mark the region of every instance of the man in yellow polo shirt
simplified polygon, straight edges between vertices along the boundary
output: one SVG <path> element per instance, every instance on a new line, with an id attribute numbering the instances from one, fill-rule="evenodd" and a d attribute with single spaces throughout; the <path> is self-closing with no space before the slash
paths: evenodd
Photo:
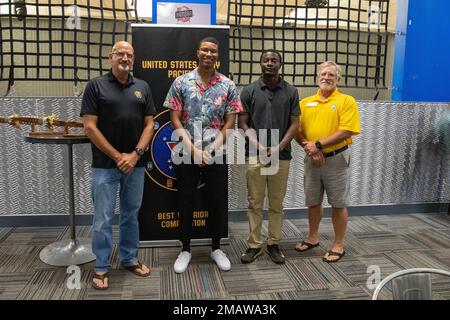
<path id="1" fill-rule="evenodd" d="M 344 239 L 348 218 L 347 208 L 350 204 L 350 178 L 349 174 L 350 158 L 349 146 L 352 142 L 352 136 L 360 133 L 359 114 L 355 99 L 351 96 L 340 93 L 336 86 L 341 78 L 341 67 L 334 62 L 326 61 L 319 66 L 317 79 L 319 88 L 317 94 L 303 99 L 300 103 L 301 114 L 300 125 L 296 140 L 303 148 L 306 154 L 305 158 L 304 177 L 305 201 L 308 208 L 309 232 L 308 238 L 297 244 L 294 248 L 300 252 L 305 252 L 319 245 L 318 231 L 323 212 L 322 204 L 324 191 L 327 193 L 328 201 L 332 207 L 332 220 L 335 236 L 334 244 L 322 259 L 326 262 L 336 262 L 344 256 Z"/>

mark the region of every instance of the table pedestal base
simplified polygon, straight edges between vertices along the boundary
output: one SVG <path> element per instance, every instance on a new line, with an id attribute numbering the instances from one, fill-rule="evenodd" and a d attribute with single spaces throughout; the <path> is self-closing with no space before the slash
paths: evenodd
<path id="1" fill-rule="evenodd" d="M 45 263 L 54 266 L 63 266 L 78 265 L 87 263 L 92 261 L 96 259 L 95 255 L 92 253 L 91 244 L 91 239 L 85 238 L 74 239 L 68 239 L 55 242 L 45 247 L 40 253 L 40 259 Z"/>

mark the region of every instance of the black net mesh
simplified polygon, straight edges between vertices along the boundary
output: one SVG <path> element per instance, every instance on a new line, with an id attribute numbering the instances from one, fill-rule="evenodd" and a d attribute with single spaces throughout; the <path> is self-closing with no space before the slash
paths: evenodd
<path id="1" fill-rule="evenodd" d="M 283 75 L 298 87 L 314 87 L 317 64 L 332 59 L 343 66 L 344 82 L 340 85 L 349 87 L 380 88 L 386 87 L 385 81 L 388 32 L 389 0 L 229 0 L 228 5 L 228 14 L 226 23 L 230 25 L 230 58 L 233 80 L 239 85 L 246 85 L 260 75 L 259 56 L 263 49 L 275 48 L 282 52 L 284 58 Z M 119 40 L 131 40 L 131 24 L 142 21 L 138 15 L 136 0 L 113 0 L 109 1 L 95 0 L 1 0 L 0 8 L 0 81 L 31 80 L 86 81 L 105 72 L 109 67 L 107 55 L 112 45 Z"/>
<path id="2" fill-rule="evenodd" d="M 317 67 L 321 62 L 331 60 L 343 66 L 344 82 L 340 85 L 348 87 L 381 88 L 386 86 L 386 61 L 388 42 L 388 30 L 389 0 L 306 0 L 230 0 L 228 8 L 228 23 L 231 27 L 230 38 L 230 60 L 237 68 L 234 77 L 235 82 L 245 84 L 257 78 L 260 74 L 259 59 L 261 50 L 275 48 L 282 52 L 284 58 L 283 73 L 285 77 L 289 77 L 293 84 L 299 87 L 314 87 Z"/>
<path id="3" fill-rule="evenodd" d="M 138 21 L 136 10 L 128 5 L 126 0 L 99 1 L 55 0 L 39 1 L 10 0 L 0 3 L 0 35 L 1 39 L 0 56 L 0 80 L 58 80 L 85 81 L 102 73 L 109 68 L 107 55 L 114 43 L 119 40 L 129 40 L 131 36 L 130 24 Z"/>

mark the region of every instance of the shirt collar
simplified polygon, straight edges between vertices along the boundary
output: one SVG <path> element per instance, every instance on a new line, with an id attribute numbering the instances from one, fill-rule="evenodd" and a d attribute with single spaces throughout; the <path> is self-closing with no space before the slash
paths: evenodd
<path id="1" fill-rule="evenodd" d="M 268 88 L 268 86 L 263 82 L 263 78 L 261 76 L 258 81 L 259 85 L 261 89 Z M 283 88 L 283 83 L 282 78 L 280 75 L 277 83 L 276 86 L 276 88 L 281 88 L 279 89 Z"/>
<path id="2" fill-rule="evenodd" d="M 110 69 L 107 75 L 110 82 L 116 82 L 122 84 L 122 83 L 118 81 L 116 77 L 113 75 L 112 70 L 113 69 Z M 133 83 L 134 83 L 134 78 L 132 74 L 130 73 L 128 77 L 128 79 L 126 83 L 122 85 L 124 85 L 127 86 Z"/>
<path id="3" fill-rule="evenodd" d="M 318 89 L 316 95 L 312 96 L 314 97 L 313 100 L 317 101 L 328 102 L 328 101 L 336 98 L 340 93 L 337 87 L 330 96 L 324 100 L 322 100 L 319 93 L 320 91 L 320 89 Z"/>
<path id="4" fill-rule="evenodd" d="M 189 78 L 193 80 L 199 84 L 199 85 L 202 84 L 202 81 L 200 76 L 198 72 L 198 67 L 197 67 L 190 73 Z M 216 72 L 218 71 L 214 69 L 214 74 L 210 81 L 209 85 L 213 86 L 216 83 L 221 81 L 221 77 L 219 72 Z"/>

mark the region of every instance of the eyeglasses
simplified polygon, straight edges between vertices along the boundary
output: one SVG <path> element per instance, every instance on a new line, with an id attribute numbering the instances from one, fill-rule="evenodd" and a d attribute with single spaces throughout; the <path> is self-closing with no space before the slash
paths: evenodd
<path id="1" fill-rule="evenodd" d="M 213 49 L 202 47 L 203 48 L 198 49 L 202 52 L 206 54 L 206 53 L 210 52 L 211 54 L 215 54 L 219 51 L 217 49 Z"/>
<path id="2" fill-rule="evenodd" d="M 118 57 L 123 58 L 126 56 L 131 59 L 134 58 L 134 54 L 132 53 L 123 52 L 119 51 L 114 52 L 112 53 L 118 56 Z"/>

